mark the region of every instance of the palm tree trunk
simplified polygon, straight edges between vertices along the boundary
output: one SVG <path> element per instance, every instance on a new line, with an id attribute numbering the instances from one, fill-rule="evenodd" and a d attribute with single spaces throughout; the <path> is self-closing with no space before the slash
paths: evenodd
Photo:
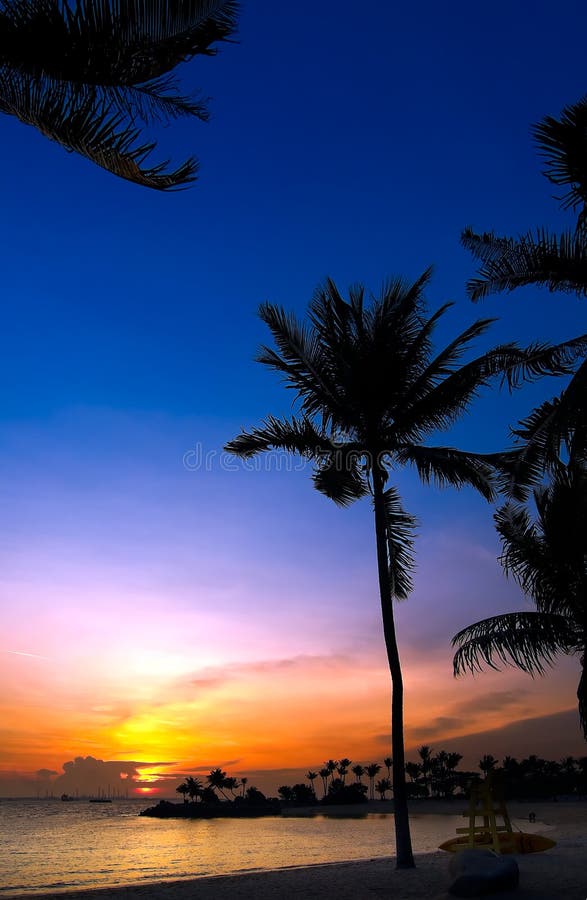
<path id="1" fill-rule="evenodd" d="M 585 739 L 587 740 L 587 649 L 581 658 L 581 676 L 577 691 L 578 702 L 580 721 Z"/>
<path id="2" fill-rule="evenodd" d="M 392 693 L 391 728 L 393 771 L 394 811 L 397 862 L 396 867 L 402 869 L 415 867 L 412 849 L 408 813 L 403 728 L 403 681 L 393 613 L 393 599 L 388 566 L 388 549 L 386 537 L 386 521 L 381 470 L 375 462 L 373 470 L 373 488 L 378 571 L 381 606 L 385 642 L 391 678 Z"/>

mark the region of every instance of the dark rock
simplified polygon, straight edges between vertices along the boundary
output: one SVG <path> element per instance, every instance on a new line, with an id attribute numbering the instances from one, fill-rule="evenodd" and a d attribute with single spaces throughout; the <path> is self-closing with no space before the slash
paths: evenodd
<path id="1" fill-rule="evenodd" d="M 449 871 L 454 880 L 448 889 L 450 894 L 461 897 L 476 897 L 503 891 L 509 891 L 518 887 L 519 879 L 519 869 L 516 861 L 511 857 L 499 855 L 491 850 L 485 849 L 465 848 L 452 856 L 449 865 Z"/>

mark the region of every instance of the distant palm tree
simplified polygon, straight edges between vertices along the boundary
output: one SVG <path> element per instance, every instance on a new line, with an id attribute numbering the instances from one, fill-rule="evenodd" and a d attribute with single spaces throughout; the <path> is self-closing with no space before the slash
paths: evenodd
<path id="1" fill-rule="evenodd" d="M 248 782 L 248 777 L 244 776 L 241 779 L 242 795 L 244 798 L 245 794 L 246 786 Z"/>
<path id="2" fill-rule="evenodd" d="M 421 765 L 422 781 L 428 795 L 430 792 L 430 775 L 433 763 L 432 750 L 428 745 L 422 745 L 417 751 L 421 761 Z"/>
<path id="3" fill-rule="evenodd" d="M 219 768 L 214 768 L 207 777 L 207 781 L 211 787 L 219 790 L 223 797 L 227 800 L 229 799 L 223 789 L 228 786 L 226 783 L 228 775 Z"/>
<path id="4" fill-rule="evenodd" d="M 480 760 L 478 764 L 479 768 L 486 778 L 487 778 L 492 771 L 496 768 L 498 764 L 498 760 L 494 756 L 490 754 L 485 754 Z"/>
<path id="5" fill-rule="evenodd" d="M 316 792 L 315 791 L 314 786 L 314 782 L 316 778 L 317 778 L 319 773 L 318 773 L 311 770 L 307 772 L 305 777 L 309 780 L 311 785 L 312 791 Z"/>
<path id="6" fill-rule="evenodd" d="M 511 503 L 499 509 L 494 519 L 503 544 L 502 564 L 536 606 L 536 610 L 508 613 L 480 621 L 459 632 L 452 640 L 457 649 L 453 662 L 455 675 L 482 670 L 484 664 L 497 669 L 499 663 L 514 666 L 531 674 L 543 674 L 559 653 L 580 656 L 581 673 L 577 691 L 580 722 L 587 739 L 587 582 L 587 463 L 575 460 L 568 467 L 558 466 L 550 485 L 534 491 L 537 518 L 533 522 L 527 509 Z"/>
<path id="7" fill-rule="evenodd" d="M 202 793 L 202 784 L 200 780 L 191 776 L 186 779 L 187 792 L 193 803 L 197 797 L 201 797 Z"/>
<path id="8" fill-rule="evenodd" d="M 189 792 L 189 789 L 186 783 L 182 783 L 176 788 L 176 792 L 177 792 L 183 795 L 184 804 L 185 803 L 187 803 L 187 796 Z"/>
<path id="9" fill-rule="evenodd" d="M 366 773 L 369 779 L 370 785 L 370 799 L 374 799 L 375 786 L 374 782 L 377 775 L 381 769 L 381 766 L 377 763 L 372 763 L 366 766 Z"/>
<path id="10" fill-rule="evenodd" d="M 393 764 L 393 760 L 391 756 L 388 756 L 383 759 L 383 763 L 387 770 L 387 777 L 390 781 L 391 783 L 391 771 Z"/>
<path id="11" fill-rule="evenodd" d="M 421 773 L 421 765 L 414 762 L 408 761 L 405 765 L 405 769 L 406 773 L 412 782 L 415 782 L 419 777 Z"/>
<path id="12" fill-rule="evenodd" d="M 232 795 L 234 796 L 236 790 L 240 785 L 238 779 L 234 777 L 226 777 L 224 780 L 224 787 L 231 792 Z"/>
<path id="13" fill-rule="evenodd" d="M 336 770 L 340 777 L 344 785 L 346 777 L 348 773 L 348 769 L 351 764 L 351 760 L 347 758 L 343 758 L 339 760 L 338 765 Z"/>
<path id="14" fill-rule="evenodd" d="M 375 790 L 379 793 L 381 800 L 386 800 L 385 796 L 386 792 L 391 790 L 391 782 L 389 778 L 383 778 L 378 781 L 375 786 Z"/>
<path id="15" fill-rule="evenodd" d="M 264 303 L 259 313 L 273 335 L 277 349 L 263 347 L 258 360 L 283 376 L 289 388 L 294 389 L 302 415 L 291 420 L 269 417 L 257 428 L 244 432 L 227 444 L 227 451 L 247 459 L 270 449 L 296 453 L 314 462 L 314 486 L 343 507 L 366 495 L 373 499 L 379 588 L 385 642 L 392 683 L 392 745 L 397 867 L 405 868 L 414 866 L 409 827 L 403 740 L 403 681 L 394 621 L 393 600 L 407 597 L 411 590 L 412 553 L 415 519 L 404 510 L 397 488 L 387 485 L 390 473 L 405 464 L 415 467 L 423 481 L 455 486 L 472 485 L 486 498 L 493 498 L 493 468 L 498 458 L 425 444 L 427 438 L 449 428 L 465 411 L 481 388 L 499 376 L 514 384 L 523 378 L 557 370 L 563 352 L 541 347 L 525 351 L 513 345 L 502 345 L 459 367 L 460 361 L 473 339 L 485 333 L 491 320 L 480 320 L 465 330 L 435 357 L 431 336 L 448 303 L 427 319 L 423 294 L 431 273 L 429 269 L 411 286 L 398 278 L 385 285 L 381 296 L 366 304 L 364 287 L 352 287 L 348 303 L 330 279 L 317 291 L 309 309 L 308 327 L 278 307 Z"/>
<path id="16" fill-rule="evenodd" d="M 186 114 L 206 121 L 208 113 L 204 98 L 182 96 L 171 72 L 182 62 L 196 55 L 213 56 L 212 44 L 229 39 L 235 28 L 238 5 L 234 0 L 186 0 L 180 4 L 161 0 L 116 2 L 77 0 L 3 0 L 0 9 L 0 112 L 12 115 L 71 151 L 75 151 L 119 177 L 160 191 L 183 186 L 194 179 L 198 166 L 193 157 L 170 171 L 167 161 L 150 167 L 143 164 L 156 144 L 143 140 L 139 123 L 168 122 Z"/>
<path id="17" fill-rule="evenodd" d="M 356 780 L 358 783 L 362 783 L 362 778 L 366 773 L 366 769 L 362 765 L 358 764 L 352 767 L 352 773 L 356 776 Z"/>
<path id="18" fill-rule="evenodd" d="M 328 788 L 328 779 L 330 775 L 329 769 L 326 766 L 319 770 L 319 776 L 321 777 L 323 788 L 323 796 L 326 796 Z"/>
<path id="19" fill-rule="evenodd" d="M 332 759 L 328 759 L 324 764 L 324 768 L 328 769 L 328 777 L 332 780 L 334 773 L 337 769 L 338 761 Z"/>

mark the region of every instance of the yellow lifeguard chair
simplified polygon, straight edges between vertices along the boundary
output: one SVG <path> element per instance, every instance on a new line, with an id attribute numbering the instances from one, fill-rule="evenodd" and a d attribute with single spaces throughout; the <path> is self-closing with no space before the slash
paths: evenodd
<path id="1" fill-rule="evenodd" d="M 456 828 L 457 834 L 467 835 L 465 839 L 461 839 L 463 846 L 492 849 L 498 853 L 514 853 L 516 840 L 505 804 L 502 785 L 490 775 L 484 781 L 473 783 L 470 790 L 469 809 L 462 814 L 469 817 L 469 823 L 467 827 Z"/>

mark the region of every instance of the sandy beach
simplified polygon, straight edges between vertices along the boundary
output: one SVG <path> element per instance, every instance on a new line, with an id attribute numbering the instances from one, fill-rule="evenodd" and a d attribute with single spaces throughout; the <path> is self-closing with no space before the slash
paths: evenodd
<path id="1" fill-rule="evenodd" d="M 292 860 L 292 868 L 243 874 L 154 883 L 146 885 L 34 895 L 37 900 L 177 900 L 227 900 L 232 897 L 247 900 L 268 900 L 272 898 L 335 898 L 339 900 L 435 900 L 446 897 L 450 878 L 448 871 L 449 854 L 439 852 L 417 856 L 415 870 L 396 871 L 394 857 L 305 867 L 302 860 Z M 558 842 L 556 847 L 544 853 L 517 856 L 520 873 L 520 888 L 515 892 L 496 895 L 505 900 L 510 897 L 520 900 L 584 900 L 587 896 L 587 802 L 538 803 L 534 804 L 508 804 L 512 817 L 527 819 L 530 810 L 549 828 L 544 833 Z M 425 802 L 414 805 L 412 812 L 422 814 L 457 814 L 463 810 L 460 803 L 441 804 Z M 377 803 L 371 808 L 378 812 L 387 811 L 390 805 Z"/>

